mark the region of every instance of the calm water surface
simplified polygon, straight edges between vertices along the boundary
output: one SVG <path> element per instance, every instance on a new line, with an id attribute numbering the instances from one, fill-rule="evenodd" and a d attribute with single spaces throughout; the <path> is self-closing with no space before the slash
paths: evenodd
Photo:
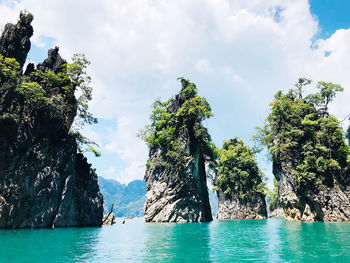
<path id="1" fill-rule="evenodd" d="M 0 262 L 111 262 L 243 262 L 247 261 L 254 262 L 350 262 L 350 223 L 313 223 L 287 222 L 278 219 L 258 220 L 240 220 L 216 221 L 209 223 L 177 224 L 145 223 L 140 219 L 127 220 L 125 225 L 120 224 L 120 218 L 118 224 L 111 227 L 93 228 L 76 228 L 32 230 L 0 230 Z"/>

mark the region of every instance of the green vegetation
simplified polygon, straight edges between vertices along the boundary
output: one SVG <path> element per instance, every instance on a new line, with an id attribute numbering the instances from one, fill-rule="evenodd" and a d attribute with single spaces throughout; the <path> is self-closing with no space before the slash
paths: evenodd
<path id="1" fill-rule="evenodd" d="M 97 123 L 97 119 L 88 111 L 88 103 L 92 98 L 91 77 L 87 75 L 86 69 L 90 62 L 86 58 L 84 54 L 74 54 L 72 58 L 72 63 L 66 65 L 66 69 L 67 75 L 71 81 L 71 85 L 74 89 L 74 91 L 78 89 L 81 94 L 77 100 L 77 116 L 75 119 L 75 124 L 72 128 L 70 132 L 75 136 L 78 143 L 78 149 L 80 152 L 87 151 L 91 151 L 97 158 L 101 155 L 98 149 L 98 144 L 97 144 L 88 138 L 82 135 L 80 131 L 86 124 L 90 125 L 96 123 Z M 69 88 L 68 90 L 65 92 L 69 92 Z M 83 146 L 85 148 L 83 151 Z"/>
<path id="2" fill-rule="evenodd" d="M 36 82 L 22 82 L 17 89 L 17 90 L 20 94 L 24 96 L 26 104 L 39 103 L 37 102 L 42 101 L 46 103 L 51 103 L 50 99 L 46 97 L 45 96 L 45 90 Z"/>
<path id="3" fill-rule="evenodd" d="M 278 183 L 276 179 L 274 177 L 274 188 L 271 192 L 270 190 L 269 193 L 267 197 L 268 207 L 269 211 L 273 211 L 274 210 L 280 206 L 280 202 L 278 192 Z"/>
<path id="4" fill-rule="evenodd" d="M 263 181 L 264 177 L 263 173 L 260 170 L 255 159 L 255 155 L 253 151 L 249 146 L 245 145 L 241 139 L 232 139 L 234 140 L 225 141 L 219 155 L 218 170 L 214 183 L 214 190 L 221 190 L 226 194 L 231 195 L 232 193 L 237 194 L 240 199 L 253 199 L 258 194 L 266 195 L 266 187 Z"/>
<path id="5" fill-rule="evenodd" d="M 78 104 L 78 112 L 76 124 L 82 128 L 85 124 L 92 124 L 97 123 L 97 119 L 93 117 L 93 116 L 88 110 L 88 103 L 92 98 L 92 87 L 90 86 L 91 82 L 91 77 L 87 75 L 86 69 L 90 62 L 86 58 L 84 54 L 74 54 L 72 58 L 72 63 L 66 65 L 67 75 L 69 78 L 73 87 L 80 90 L 81 94 L 77 100 Z"/>
<path id="6" fill-rule="evenodd" d="M 153 165 L 169 167 L 170 165 L 179 171 L 183 168 L 191 153 L 189 147 L 184 140 L 183 136 L 187 137 L 200 147 L 206 161 L 212 166 L 215 164 L 216 156 L 216 150 L 207 129 L 201 124 L 204 120 L 212 116 L 211 110 L 210 106 L 206 100 L 198 95 L 196 85 L 183 78 L 180 78 L 182 86 L 181 92 L 176 97 L 164 102 L 157 100 L 153 103 L 153 111 L 150 117 L 151 123 L 142 130 L 139 135 L 146 143 L 151 151 L 152 150 L 160 147 L 163 161 L 156 164 L 148 161 L 147 166 L 148 170 Z"/>
<path id="7" fill-rule="evenodd" d="M 90 83 L 91 78 L 86 74 L 86 68 L 89 64 L 84 55 L 80 54 L 74 55 L 72 59 L 72 63 L 63 65 L 61 70 L 57 73 L 48 70 L 44 72 L 40 70 L 33 71 L 29 76 L 21 75 L 19 62 L 12 58 L 5 58 L 0 53 L 0 93 L 7 102 L 3 101 L 3 105 L 6 105 L 0 119 L 12 119 L 17 122 L 20 120 L 26 121 L 34 110 L 42 110 L 47 112 L 51 115 L 52 119 L 60 123 L 76 138 L 78 145 L 78 151 L 91 151 L 97 156 L 101 155 L 96 148 L 98 145 L 82 135 L 79 131 L 87 124 L 92 124 L 98 122 L 88 110 L 88 102 L 92 99 Z M 77 90 L 82 95 L 77 99 L 74 97 Z M 12 111 L 13 107 L 23 109 L 14 113 Z M 75 124 L 72 125 L 73 120 L 76 115 Z"/>
<path id="8" fill-rule="evenodd" d="M 338 186 L 343 179 L 348 175 L 350 159 L 349 157 L 350 151 L 349 147 L 345 142 L 340 124 L 336 117 L 328 113 L 328 105 L 335 96 L 337 92 L 342 91 L 342 87 L 336 84 L 325 82 L 318 82 L 317 86 L 319 92 L 303 97 L 303 88 L 312 82 L 306 79 L 299 79 L 295 89 L 291 89 L 288 93 L 284 94 L 280 91 L 276 93 L 274 101 L 270 104 L 270 112 L 265 122 L 265 126 L 258 129 L 258 135 L 254 138 L 260 143 L 266 146 L 274 163 L 278 166 L 284 165 L 285 168 L 290 170 L 291 175 L 297 179 L 298 187 L 317 184 L 322 184 L 332 187 Z"/>

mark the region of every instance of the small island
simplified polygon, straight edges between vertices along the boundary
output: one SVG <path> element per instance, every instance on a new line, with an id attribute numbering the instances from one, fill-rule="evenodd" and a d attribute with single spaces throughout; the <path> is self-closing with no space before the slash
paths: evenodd
<path id="1" fill-rule="evenodd" d="M 266 187 L 263 181 L 264 177 L 257 164 L 254 153 L 250 147 L 244 144 L 242 140 L 236 138 L 224 142 L 223 147 L 220 151 L 218 165 L 218 170 L 214 182 L 214 189 L 216 190 L 218 198 L 218 210 L 217 219 L 263 219 L 267 218 L 266 202 L 265 201 Z"/>
<path id="2" fill-rule="evenodd" d="M 289 221 L 299 220 L 306 221 L 350 221 L 350 215 L 350 147 L 346 142 L 338 119 L 329 113 L 328 108 L 329 104 L 334 98 L 337 92 L 341 92 L 343 88 L 339 85 L 321 81 L 317 83 L 318 92 L 304 96 L 304 88 L 311 84 L 311 80 L 302 78 L 296 83 L 296 87 L 285 94 L 279 91 L 270 105 L 270 112 L 266 120 L 265 126 L 259 129 L 258 141 L 267 147 L 269 153 L 273 163 L 273 173 L 277 181 L 277 187 L 270 199 L 273 209 L 283 209 L 285 219 Z"/>
<path id="3" fill-rule="evenodd" d="M 147 163 L 144 179 L 147 183 L 147 190 L 144 208 L 144 218 L 146 222 L 201 222 L 212 221 L 212 217 L 208 194 L 206 169 L 205 164 L 215 162 L 215 151 L 208 130 L 201 124 L 204 120 L 212 116 L 211 109 L 207 101 L 198 95 L 196 85 L 181 77 L 182 88 L 179 94 L 164 103 L 158 100 L 154 102 L 154 108 L 151 118 L 151 124 L 141 131 L 140 135 L 149 147 L 149 159 Z"/>

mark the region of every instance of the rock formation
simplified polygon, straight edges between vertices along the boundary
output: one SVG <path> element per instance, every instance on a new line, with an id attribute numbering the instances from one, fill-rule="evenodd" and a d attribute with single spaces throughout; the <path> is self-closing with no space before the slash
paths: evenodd
<path id="1" fill-rule="evenodd" d="M 330 222 L 345 221 L 350 221 L 350 189 L 348 184 L 343 185 L 343 187 L 339 189 L 323 185 L 316 185 L 311 187 L 307 187 L 299 189 L 294 188 L 293 182 L 286 173 L 279 182 L 279 194 L 285 217 L 286 220 L 291 221 L 299 220 L 306 221 L 326 221 Z"/>
<path id="2" fill-rule="evenodd" d="M 220 152 L 220 156 L 218 164 L 218 171 L 214 181 L 214 188 L 217 192 L 218 200 L 218 210 L 217 219 L 265 219 L 267 215 L 265 197 L 265 186 L 262 180 L 262 174 L 259 169 L 255 160 L 255 156 L 250 148 L 244 144 L 242 140 L 233 139 L 224 142 L 223 148 Z"/>
<path id="3" fill-rule="evenodd" d="M 271 111 L 265 127 L 261 130 L 264 135 L 264 139 L 273 160 L 273 173 L 278 183 L 278 207 L 282 207 L 285 219 L 291 221 L 295 220 L 310 221 L 350 221 L 350 148 L 345 142 L 339 121 L 328 112 L 328 103 L 332 101 L 337 91 L 343 91 L 340 86 L 332 83 L 318 82 L 317 86 L 320 91 L 315 94 L 310 94 L 304 98 L 302 93 L 304 86 L 310 84 L 310 80 L 300 79 L 296 85 L 297 89 L 291 90 L 285 94 L 278 92 L 271 106 Z"/>
<path id="4" fill-rule="evenodd" d="M 284 211 L 282 207 L 277 207 L 277 208 L 271 211 L 269 211 L 268 216 L 268 218 L 277 218 L 284 219 L 285 217 Z"/>
<path id="5" fill-rule="evenodd" d="M 182 90 L 175 98 L 163 103 L 159 102 L 155 103 L 154 117 L 152 117 L 153 122 L 147 134 L 145 139 L 150 149 L 149 158 L 146 173 L 144 179 L 147 183 L 147 188 L 146 199 L 144 207 L 144 218 L 146 222 L 198 222 L 211 221 L 212 218 L 208 195 L 205 164 L 210 154 L 210 150 L 208 146 L 210 139 L 206 129 L 201 125 L 202 120 L 211 116 L 209 104 L 202 98 L 197 95 L 196 86 L 185 79 L 181 79 L 182 85 Z"/>
<path id="6" fill-rule="evenodd" d="M 114 205 L 113 203 L 111 209 L 109 213 L 103 216 L 103 218 L 102 225 L 105 226 L 110 226 L 115 224 L 116 222 L 116 218 L 115 214 L 113 210 Z"/>
<path id="7" fill-rule="evenodd" d="M 240 199 L 238 195 L 229 195 L 225 194 L 221 191 L 217 192 L 219 202 L 218 207 L 218 211 L 217 218 L 220 219 L 266 219 L 267 216 L 265 199 L 263 195 L 258 195 L 251 199 L 253 200 L 248 200 Z"/>
<path id="8" fill-rule="evenodd" d="M 49 51 L 49 57 L 36 70 L 33 64 L 27 67 L 26 74 L 22 76 L 22 70 L 30 45 L 30 36 L 34 33 L 30 24 L 33 18 L 31 14 L 21 13 L 19 22 L 15 25 L 7 24 L 0 40 L 0 228 L 33 228 L 79 226 L 98 226 L 102 225 L 103 207 L 103 198 L 99 191 L 97 175 L 83 155 L 77 152 L 77 143 L 75 137 L 68 132 L 77 113 L 77 101 L 74 95 L 74 89 L 62 66 L 66 62 L 58 55 L 58 48 Z"/>
<path id="9" fill-rule="evenodd" d="M 22 13 L 21 11 L 19 22 L 16 24 L 7 23 L 5 27 L 0 40 L 0 53 L 5 57 L 11 58 L 15 58 L 22 68 L 26 60 L 29 51 L 31 46 L 30 38 L 33 34 L 33 29 L 31 25 L 33 18 L 32 14 Z"/>

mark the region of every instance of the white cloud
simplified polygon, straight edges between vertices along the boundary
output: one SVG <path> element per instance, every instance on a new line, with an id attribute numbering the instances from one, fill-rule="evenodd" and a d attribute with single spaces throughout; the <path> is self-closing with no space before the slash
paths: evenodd
<path id="1" fill-rule="evenodd" d="M 212 71 L 209 61 L 206 59 L 200 59 L 196 62 L 195 66 L 196 70 L 201 73 L 208 73 Z"/>
<path id="2" fill-rule="evenodd" d="M 122 183 L 126 184 L 133 180 L 142 180 L 144 174 L 145 168 L 145 163 L 143 162 L 131 162 L 128 167 L 127 167 L 120 172 L 116 177 L 117 180 Z M 140 176 L 141 174 L 141 178 Z"/>
<path id="3" fill-rule="evenodd" d="M 112 166 L 108 167 L 105 171 L 103 171 L 104 174 L 109 175 L 114 174 L 116 172 L 116 168 Z"/>
<path id="4" fill-rule="evenodd" d="M 158 95 L 165 99 L 175 94 L 180 87 L 175 78 L 183 76 L 195 81 L 201 94 L 210 102 L 215 115 L 208 123 L 216 144 L 236 134 L 246 139 L 253 133 L 255 125 L 260 125 L 266 114 L 267 105 L 276 91 L 290 89 L 299 76 L 303 76 L 318 80 L 332 81 L 343 85 L 346 91 L 337 98 L 331 109 L 340 118 L 348 113 L 348 103 L 350 99 L 350 79 L 349 75 L 350 61 L 350 30 L 339 30 L 328 39 L 311 42 L 318 31 L 318 22 L 310 13 L 308 0 L 235 0 L 191 0 L 150 1 L 136 0 L 132 1 L 114 0 L 95 1 L 91 0 L 57 1 L 23 0 L 17 3 L 0 2 L 0 25 L 7 21 L 14 21 L 20 9 L 27 9 L 35 15 L 33 25 L 35 29 L 33 43 L 42 47 L 46 37 L 53 37 L 64 57 L 68 58 L 74 53 L 83 52 L 92 61 L 90 71 L 94 81 L 94 99 L 91 108 L 97 117 L 108 120 L 117 120 L 117 125 L 105 133 L 89 130 L 91 136 L 103 143 L 102 151 L 117 154 L 127 165 L 121 172 L 115 164 L 118 178 L 123 181 L 142 177 L 144 168 L 140 165 L 147 159 L 147 148 L 134 135 L 143 127 L 151 110 L 149 106 Z M 325 51 L 332 51 L 328 57 L 323 56 Z"/>

